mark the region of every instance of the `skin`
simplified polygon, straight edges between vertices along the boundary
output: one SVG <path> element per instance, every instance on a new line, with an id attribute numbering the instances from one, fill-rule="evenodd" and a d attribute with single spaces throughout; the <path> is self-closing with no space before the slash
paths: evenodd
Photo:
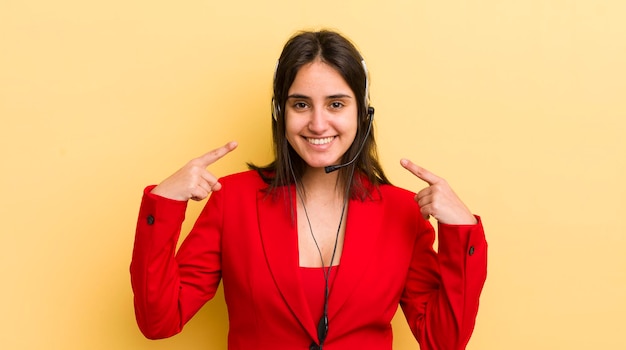
<path id="1" fill-rule="evenodd" d="M 357 130 L 357 102 L 353 92 L 337 71 L 319 59 L 300 68 L 289 90 L 285 111 L 287 140 L 308 166 L 301 181 L 306 193 L 297 203 L 299 252 L 301 266 L 316 267 L 338 263 L 341 256 L 345 231 L 345 219 L 340 227 L 335 258 L 331 263 L 331 258 L 344 199 L 343 190 L 336 187 L 337 173 L 326 174 L 323 168 L 328 165 L 337 164 L 354 140 Z M 237 148 L 237 143 L 233 141 L 193 159 L 153 189 L 152 193 L 163 197 L 181 201 L 193 200 L 200 201 L 208 197 L 212 191 L 220 191 L 221 185 L 215 176 L 206 168 Z M 399 164 L 428 185 L 416 194 L 415 200 L 420 206 L 423 217 L 427 219 L 431 216 L 443 224 L 460 225 L 476 224 L 476 218 L 444 179 L 406 159 L 402 159 Z M 306 207 L 309 220 L 305 219 L 304 207 Z"/>

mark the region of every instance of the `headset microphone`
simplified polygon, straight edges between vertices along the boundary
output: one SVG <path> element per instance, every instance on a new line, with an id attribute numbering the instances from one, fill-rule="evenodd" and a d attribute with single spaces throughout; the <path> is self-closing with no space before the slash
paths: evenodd
<path id="1" fill-rule="evenodd" d="M 363 149 L 371 130 L 375 109 L 374 111 L 374 107 L 368 107 L 368 117 L 369 121 L 367 131 L 362 143 L 357 153 L 353 158 L 353 159 L 346 163 L 342 164 L 327 166 L 325 168 L 325 173 L 330 173 L 344 167 L 348 166 L 354 162 L 358 157 L 361 153 Z"/>

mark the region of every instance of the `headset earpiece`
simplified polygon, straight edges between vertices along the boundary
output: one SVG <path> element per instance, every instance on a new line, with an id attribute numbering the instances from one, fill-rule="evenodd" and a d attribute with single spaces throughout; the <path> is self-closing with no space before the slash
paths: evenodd
<path id="1" fill-rule="evenodd" d="M 368 109 L 368 115 L 370 115 L 369 106 L 369 73 L 364 59 L 362 59 L 361 62 L 365 76 L 365 88 L 364 101 L 366 107 L 367 105 Z"/>
<path id="2" fill-rule="evenodd" d="M 372 122 L 374 117 L 375 110 L 374 107 L 368 106 L 367 118 L 368 122 Z"/>
<path id="3" fill-rule="evenodd" d="M 278 117 L 280 113 L 280 107 L 277 103 L 275 99 L 276 98 L 272 98 L 272 116 L 274 120 L 274 121 L 278 122 Z"/>
<path id="4" fill-rule="evenodd" d="M 272 101 L 272 115 L 273 119 L 277 122 L 278 121 L 278 117 L 280 113 L 280 106 L 278 105 L 274 95 L 276 90 L 276 79 L 277 73 L 279 66 L 280 59 L 279 58 L 276 62 L 272 84 L 273 82 L 273 89 L 272 94 L 273 92 Z"/>

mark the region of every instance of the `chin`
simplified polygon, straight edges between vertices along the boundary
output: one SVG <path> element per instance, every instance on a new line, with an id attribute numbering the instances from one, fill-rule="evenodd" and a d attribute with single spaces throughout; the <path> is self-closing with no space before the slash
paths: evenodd
<path id="1" fill-rule="evenodd" d="M 315 152 L 296 152 L 300 157 L 307 165 L 308 167 L 313 168 L 323 168 L 327 166 L 334 165 L 341 163 L 341 157 L 331 156 L 328 154 L 315 154 Z"/>
<path id="2" fill-rule="evenodd" d="M 305 161 L 310 168 L 316 168 L 314 169 L 324 168 L 331 165 L 339 164 L 339 160 L 333 162 L 325 161 L 307 161 L 305 158 Z"/>

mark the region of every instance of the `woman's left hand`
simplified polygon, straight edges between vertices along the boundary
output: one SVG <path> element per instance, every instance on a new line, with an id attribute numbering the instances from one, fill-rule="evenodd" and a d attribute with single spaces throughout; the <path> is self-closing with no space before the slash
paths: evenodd
<path id="1" fill-rule="evenodd" d="M 402 159 L 400 162 L 403 167 L 420 179 L 426 182 L 429 186 L 423 189 L 416 194 L 415 199 L 421 209 L 421 213 L 426 220 L 431 215 L 441 223 L 453 225 L 472 225 L 478 222 L 472 213 L 451 188 L 445 179 L 441 178 L 436 175 L 406 159 Z"/>

